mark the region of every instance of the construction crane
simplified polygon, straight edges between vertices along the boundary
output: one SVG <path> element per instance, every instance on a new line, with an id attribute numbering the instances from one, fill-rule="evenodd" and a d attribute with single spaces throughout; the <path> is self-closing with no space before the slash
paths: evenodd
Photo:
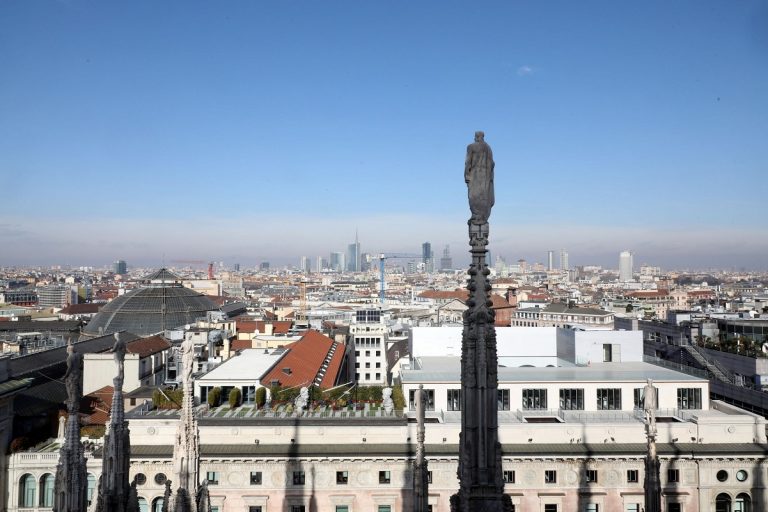
<path id="1" fill-rule="evenodd" d="M 390 259 L 421 259 L 423 255 L 411 254 L 389 254 L 385 255 L 383 253 L 379 255 L 380 265 L 380 303 L 383 304 L 385 303 L 385 274 L 384 270 L 385 266 L 385 260 Z"/>
<path id="2" fill-rule="evenodd" d="M 186 260 L 180 259 L 182 260 L 171 260 L 171 263 L 176 263 L 188 265 L 208 265 L 208 279 L 213 280 L 214 278 L 214 273 L 213 269 L 214 267 L 214 263 L 209 261 L 201 260 Z"/>

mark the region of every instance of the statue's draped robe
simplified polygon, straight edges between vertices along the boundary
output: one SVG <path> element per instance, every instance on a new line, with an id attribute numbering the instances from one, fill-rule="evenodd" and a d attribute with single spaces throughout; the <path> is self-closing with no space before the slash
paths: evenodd
<path id="1" fill-rule="evenodd" d="M 486 224 L 495 201 L 494 190 L 494 163 L 491 149 L 489 145 L 482 140 L 469 145 L 467 149 L 467 156 L 465 166 L 465 179 L 468 185 L 468 195 L 470 208 L 472 216 L 471 220 L 472 224 Z"/>

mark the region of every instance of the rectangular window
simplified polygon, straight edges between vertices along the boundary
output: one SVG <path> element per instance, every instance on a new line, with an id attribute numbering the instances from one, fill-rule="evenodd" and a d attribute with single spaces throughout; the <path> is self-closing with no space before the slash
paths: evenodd
<path id="1" fill-rule="evenodd" d="M 523 407 L 524 410 L 547 410 L 547 389 L 522 389 Z"/>
<path id="2" fill-rule="evenodd" d="M 381 374 L 377 372 L 375 376 L 375 378 L 377 381 L 381 380 Z"/>
<path id="3" fill-rule="evenodd" d="M 701 409 L 702 407 L 701 388 L 679 388 L 677 391 L 677 404 L 679 409 Z"/>
<path id="4" fill-rule="evenodd" d="M 433 475 L 432 471 L 428 471 L 427 474 L 427 482 L 428 484 L 432 484 L 432 481 Z"/>
<path id="5" fill-rule="evenodd" d="M 423 389 L 426 395 L 426 404 L 425 411 L 435 411 L 434 400 L 434 389 Z M 415 394 L 417 390 L 411 389 L 409 392 L 409 406 L 410 410 L 416 410 Z"/>
<path id="6" fill-rule="evenodd" d="M 498 410 L 510 410 L 510 389 L 498 389 Z"/>
<path id="7" fill-rule="evenodd" d="M 640 504 L 638 503 L 630 503 L 625 505 L 625 512 L 640 512 Z"/>
<path id="8" fill-rule="evenodd" d="M 557 482 L 557 474 L 556 470 L 545 470 L 544 475 L 544 480 L 545 484 L 553 484 Z"/>
<path id="9" fill-rule="evenodd" d="M 544 507 L 544 512 L 558 512 L 558 508 L 557 504 L 545 504 Z"/>
<path id="10" fill-rule="evenodd" d="M 639 474 L 638 470 L 627 470 L 627 482 L 630 483 L 636 483 L 638 482 Z"/>
<path id="11" fill-rule="evenodd" d="M 370 367 L 370 362 L 366 362 L 365 364 L 365 368 L 370 368 L 371 366 Z"/>
<path id="12" fill-rule="evenodd" d="M 218 472 L 207 472 L 207 480 L 209 485 L 218 485 L 219 481 L 219 477 Z"/>
<path id="13" fill-rule="evenodd" d="M 262 483 L 262 472 L 258 471 L 258 472 L 254 471 L 250 472 L 250 485 L 261 485 Z"/>
<path id="14" fill-rule="evenodd" d="M 584 390 L 580 388 L 575 389 L 560 389 L 559 394 L 560 409 L 567 410 L 584 410 Z"/>
<path id="15" fill-rule="evenodd" d="M 603 344 L 603 362 L 611 362 L 612 360 L 612 345 L 610 344 Z"/>
<path id="16" fill-rule="evenodd" d="M 348 484 L 348 472 L 346 471 L 337 471 L 336 474 L 336 483 L 339 485 L 344 485 Z"/>
<path id="17" fill-rule="evenodd" d="M 249 506 L 248 508 L 248 512 L 263 512 L 262 506 Z"/>
<path id="18" fill-rule="evenodd" d="M 599 504 L 591 503 L 587 503 L 585 507 L 585 512 L 599 512 L 598 505 Z"/>
<path id="19" fill-rule="evenodd" d="M 389 505 L 378 505 L 377 510 L 377 512 L 391 512 L 391 506 Z"/>
<path id="20" fill-rule="evenodd" d="M 621 389 L 617 388 L 609 388 L 605 389 L 597 389 L 597 410 L 621 410 Z"/>
<path id="21" fill-rule="evenodd" d="M 679 481 L 679 470 L 677 469 L 668 469 L 667 472 L 667 479 L 668 483 L 678 483 Z"/>
<path id="22" fill-rule="evenodd" d="M 376 364 L 375 362 L 375 367 L 377 368 L 381 368 L 381 364 L 382 363 L 378 362 Z"/>
<path id="23" fill-rule="evenodd" d="M 365 350 L 365 355 L 366 357 L 370 357 L 370 352 L 368 349 L 366 352 Z"/>
<path id="24" fill-rule="evenodd" d="M 306 510 L 305 505 L 292 505 L 291 508 L 291 512 L 306 512 Z"/>
<path id="25" fill-rule="evenodd" d="M 598 474 L 597 470 L 591 470 L 587 469 L 585 473 L 585 481 L 588 483 L 597 483 L 598 481 Z"/>
<path id="26" fill-rule="evenodd" d="M 356 357 L 360 357 L 360 352 L 358 349 L 356 352 L 355 350 L 355 355 Z"/>
<path id="27" fill-rule="evenodd" d="M 219 507 L 217 506 L 212 506 L 211 508 L 211 512 L 219 512 Z"/>
<path id="28" fill-rule="evenodd" d="M 377 350 L 375 354 L 378 357 L 382 356 L 381 355 L 381 351 L 379 350 Z"/>
<path id="29" fill-rule="evenodd" d="M 349 512 L 349 509 L 347 505 L 336 505 L 335 510 L 335 512 Z"/>
<path id="30" fill-rule="evenodd" d="M 370 373 L 365 373 L 365 380 L 370 380 Z"/>
<path id="31" fill-rule="evenodd" d="M 379 484 L 390 484 L 391 482 L 391 475 L 390 471 L 379 471 Z"/>
<path id="32" fill-rule="evenodd" d="M 668 503 L 667 506 L 667 512 L 683 512 L 682 509 L 682 504 L 680 503 Z"/>
<path id="33" fill-rule="evenodd" d="M 447 389 L 447 411 L 461 411 L 461 389 Z"/>
<path id="34" fill-rule="evenodd" d="M 305 485 L 305 472 L 303 471 L 294 471 L 292 481 L 293 481 L 293 485 Z"/>
<path id="35" fill-rule="evenodd" d="M 504 471 L 503 472 L 503 479 L 504 483 L 515 483 L 515 471 L 513 470 L 506 470 Z"/>

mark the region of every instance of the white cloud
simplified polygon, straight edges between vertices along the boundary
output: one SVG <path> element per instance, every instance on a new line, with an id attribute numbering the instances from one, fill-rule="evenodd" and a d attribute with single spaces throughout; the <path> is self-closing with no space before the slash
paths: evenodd
<path id="1" fill-rule="evenodd" d="M 517 75 L 523 77 L 521 76 L 526 76 L 534 74 L 536 70 L 532 67 L 528 65 L 522 65 L 524 66 L 520 66 L 517 70 Z"/>

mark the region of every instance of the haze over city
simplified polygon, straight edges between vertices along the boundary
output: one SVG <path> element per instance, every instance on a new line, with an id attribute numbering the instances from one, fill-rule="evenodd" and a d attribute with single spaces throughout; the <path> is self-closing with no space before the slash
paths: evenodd
<path id="1" fill-rule="evenodd" d="M 645 2 L 641 4 L 490 2 L 481 6 L 452 3 L 229 3 L 225 5 L 137 2 L 122 5 L 71 1 L 42 3 L 4 2 L 0 5 L 0 174 L 5 192 L 0 208 L 0 265 L 104 265 L 120 257 L 135 265 L 155 265 L 176 258 L 225 260 L 252 266 L 263 260 L 284 263 L 344 250 L 358 229 L 363 252 L 418 252 L 421 242 L 430 241 L 437 252 L 448 244 L 458 265 L 466 263 L 466 188 L 462 180 L 464 152 L 475 130 L 484 130 L 496 162 L 496 203 L 491 219 L 491 252 L 509 260 L 544 261 L 547 250 L 568 249 L 572 265 L 596 264 L 616 267 L 619 250 L 633 249 L 637 262 L 672 268 L 768 268 L 765 196 L 768 189 L 766 134 L 768 127 L 768 9 L 764 2 Z"/>

